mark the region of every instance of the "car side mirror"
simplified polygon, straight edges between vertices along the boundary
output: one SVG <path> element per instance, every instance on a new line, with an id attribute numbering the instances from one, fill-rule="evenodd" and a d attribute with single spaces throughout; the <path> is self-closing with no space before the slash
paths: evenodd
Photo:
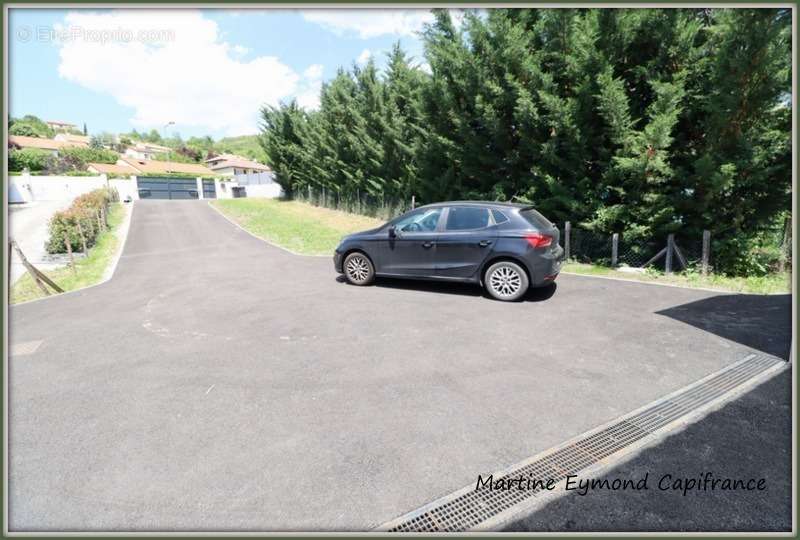
<path id="1" fill-rule="evenodd" d="M 388 234 L 389 238 L 396 238 L 398 233 L 398 232 L 395 226 L 391 226 L 388 230 Z"/>

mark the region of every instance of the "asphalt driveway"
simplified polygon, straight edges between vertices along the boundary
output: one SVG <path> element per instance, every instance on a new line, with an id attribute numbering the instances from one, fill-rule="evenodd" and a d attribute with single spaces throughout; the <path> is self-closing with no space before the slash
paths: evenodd
<path id="1" fill-rule="evenodd" d="M 10 357 L 10 529 L 174 530 L 178 529 L 367 530 L 474 481 L 477 474 L 502 468 L 671 392 L 756 350 L 787 356 L 790 333 L 790 297 L 733 295 L 564 275 L 555 290 L 539 291 L 516 305 L 490 301 L 475 288 L 402 282 L 357 289 L 336 279 L 331 259 L 290 255 L 237 229 L 202 201 L 137 201 L 126 246 L 113 280 L 92 289 L 10 308 L 10 336 L 18 355 Z"/>

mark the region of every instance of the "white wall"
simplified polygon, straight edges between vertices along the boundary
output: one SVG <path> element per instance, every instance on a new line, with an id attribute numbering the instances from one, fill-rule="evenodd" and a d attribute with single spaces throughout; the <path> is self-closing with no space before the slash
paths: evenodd
<path id="1" fill-rule="evenodd" d="M 72 199 L 82 194 L 107 186 L 105 175 L 97 176 L 33 176 L 24 174 L 19 176 L 9 176 L 9 203 L 39 201 L 56 201 Z"/>
<path id="2" fill-rule="evenodd" d="M 107 179 L 106 175 L 88 176 L 36 176 L 25 174 L 18 176 L 9 176 L 9 188 L 8 197 L 9 203 L 17 203 L 39 201 L 56 201 L 71 200 L 80 195 L 103 187 L 112 187 L 117 189 L 121 199 L 128 195 L 134 199 L 138 199 L 138 193 L 137 184 L 134 178 Z"/>
<path id="3" fill-rule="evenodd" d="M 133 176 L 129 178 L 113 178 L 108 180 L 109 187 L 116 188 L 119 194 L 120 201 L 124 200 L 128 195 L 134 200 L 139 199 L 138 190 L 138 185 L 136 181 L 136 177 Z"/>
<path id="4" fill-rule="evenodd" d="M 283 192 L 280 185 L 276 183 L 270 184 L 257 184 L 244 186 L 248 198 L 278 198 L 282 196 Z"/>

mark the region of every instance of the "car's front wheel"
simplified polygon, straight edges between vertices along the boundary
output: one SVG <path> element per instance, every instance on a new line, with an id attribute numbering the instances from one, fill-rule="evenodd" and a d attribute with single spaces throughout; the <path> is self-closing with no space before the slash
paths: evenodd
<path id="1" fill-rule="evenodd" d="M 516 263 L 509 261 L 501 261 L 492 265 L 486 272 L 484 282 L 487 292 L 496 299 L 503 301 L 514 301 L 519 299 L 527 292 L 529 285 L 529 281 L 526 272 Z"/>
<path id="2" fill-rule="evenodd" d="M 374 279 L 375 274 L 373 265 L 368 257 L 364 254 L 360 252 L 353 252 L 346 257 L 343 264 L 344 274 L 348 282 L 352 284 L 361 286 L 370 284 Z"/>

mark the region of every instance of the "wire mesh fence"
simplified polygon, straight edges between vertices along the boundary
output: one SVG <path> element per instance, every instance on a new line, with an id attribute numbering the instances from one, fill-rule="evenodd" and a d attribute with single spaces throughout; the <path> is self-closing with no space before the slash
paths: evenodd
<path id="1" fill-rule="evenodd" d="M 650 268 L 661 271 L 724 272 L 726 268 L 715 268 L 714 245 L 709 233 L 691 234 L 679 231 L 674 234 L 671 243 L 666 235 L 655 237 L 644 237 L 628 234 L 624 231 L 614 234 L 569 226 L 565 223 L 558 225 L 562 245 L 567 252 L 568 259 L 577 262 L 612 267 Z M 413 197 L 405 199 L 370 194 L 365 192 L 345 193 L 321 187 L 307 186 L 294 191 L 292 199 L 313 205 L 388 220 L 424 204 Z M 782 271 L 791 267 L 791 226 L 787 225 L 767 231 L 762 235 L 763 249 L 781 252 L 773 270 Z"/>
<path id="2" fill-rule="evenodd" d="M 660 237 L 644 238 L 623 233 L 613 234 L 584 229 L 579 227 L 568 227 L 564 224 L 559 227 L 562 245 L 567 251 L 568 259 L 577 262 L 613 267 L 626 266 L 636 268 L 650 268 L 662 271 L 670 271 L 725 272 L 726 268 L 717 268 L 715 264 L 713 239 L 709 231 L 698 234 L 674 233 L 671 241 L 668 235 Z M 761 238 L 762 245 L 758 249 L 764 252 L 772 252 L 773 271 L 784 271 L 792 266 L 790 227 L 765 231 Z"/>
<path id="3" fill-rule="evenodd" d="M 412 205 L 420 207 L 420 203 L 412 199 L 405 200 L 384 196 L 377 196 L 362 192 L 344 193 L 320 187 L 307 186 L 306 188 L 296 190 L 291 198 L 317 206 L 388 220 L 412 209 Z"/>

